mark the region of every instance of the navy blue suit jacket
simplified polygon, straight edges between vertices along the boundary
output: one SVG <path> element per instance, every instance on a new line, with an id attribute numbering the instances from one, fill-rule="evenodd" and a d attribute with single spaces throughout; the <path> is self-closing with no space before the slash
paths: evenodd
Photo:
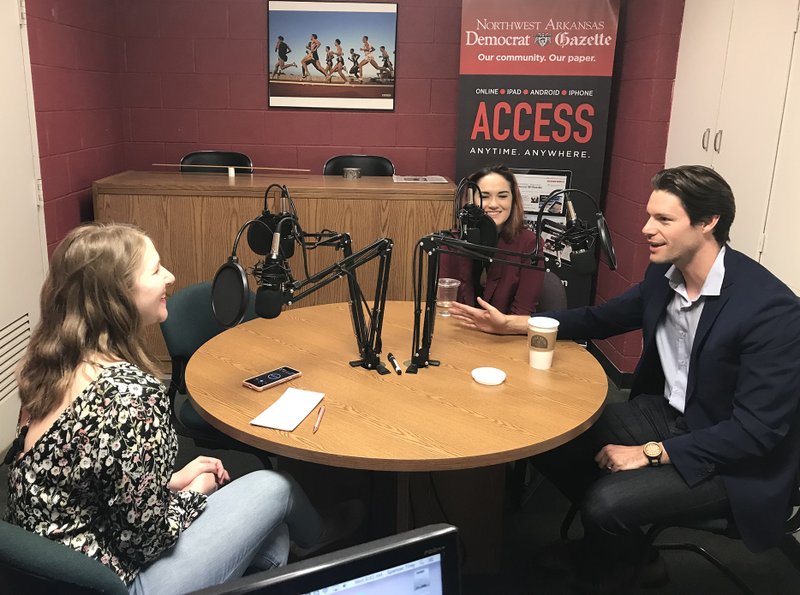
<path id="1" fill-rule="evenodd" d="M 792 491 L 797 484 L 800 448 L 800 301 L 791 290 L 759 264 L 727 246 L 724 259 L 725 273 L 720 296 L 706 298 L 691 352 L 684 416 L 690 432 L 663 442 L 672 463 L 690 487 L 717 473 L 723 478 L 736 524 L 747 546 L 754 552 L 775 545 L 780 541 Z M 664 377 L 655 340 L 656 327 L 674 293 L 665 277 L 669 265 L 650 265 L 641 284 L 605 304 L 547 314 L 560 319 L 559 338 L 604 338 L 637 329 L 643 331 L 643 351 L 634 376 L 631 397 L 641 394 L 664 394 Z"/>

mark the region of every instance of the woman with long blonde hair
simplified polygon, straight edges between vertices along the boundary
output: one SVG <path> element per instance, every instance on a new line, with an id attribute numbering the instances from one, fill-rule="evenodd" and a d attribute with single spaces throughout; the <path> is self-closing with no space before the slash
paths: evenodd
<path id="1" fill-rule="evenodd" d="M 170 423 L 170 403 L 155 366 L 142 347 L 140 329 L 167 319 L 167 290 L 175 277 L 163 266 L 151 239 L 133 226 L 92 224 L 72 230 L 55 251 L 41 295 L 41 318 L 17 375 L 22 405 L 18 435 L 6 461 L 9 465 L 8 521 L 84 553 L 115 571 L 133 593 L 180 593 L 214 585 L 242 575 L 247 569 L 264 569 L 286 563 L 290 538 L 300 547 L 312 547 L 325 531 L 318 515 L 299 486 L 288 476 L 269 471 L 257 471 L 232 482 L 220 459 L 202 456 L 173 473 L 178 441 Z"/>

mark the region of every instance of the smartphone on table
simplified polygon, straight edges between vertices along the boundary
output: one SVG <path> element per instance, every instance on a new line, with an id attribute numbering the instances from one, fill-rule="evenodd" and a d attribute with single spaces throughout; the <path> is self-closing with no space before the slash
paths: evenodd
<path id="1" fill-rule="evenodd" d="M 262 391 L 272 387 L 289 381 L 301 375 L 300 371 L 287 366 L 283 366 L 244 380 L 242 384 L 246 387 L 256 391 Z"/>

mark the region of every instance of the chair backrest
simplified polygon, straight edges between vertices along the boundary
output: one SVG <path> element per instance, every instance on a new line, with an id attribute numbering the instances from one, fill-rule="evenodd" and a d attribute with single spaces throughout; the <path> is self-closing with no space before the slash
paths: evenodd
<path id="1" fill-rule="evenodd" d="M 227 167 L 220 166 L 237 166 L 235 170 L 235 174 L 253 174 L 252 162 L 249 156 L 238 152 L 209 150 L 190 152 L 181 159 L 181 173 L 227 173 Z M 195 166 L 209 166 L 207 167 L 193 167 Z"/>
<path id="2" fill-rule="evenodd" d="M 168 317 L 160 326 L 173 366 L 173 380 L 183 390 L 182 370 L 190 358 L 199 347 L 225 329 L 215 319 L 211 303 L 212 282 L 203 282 L 180 289 L 168 300 Z M 255 318 L 254 297 L 251 292 L 244 320 L 251 320 Z"/>
<path id="3" fill-rule="evenodd" d="M 567 297 L 565 288 L 561 282 L 561 279 L 553 271 L 545 271 L 544 278 L 537 308 L 538 312 L 562 310 L 567 308 Z"/>
<path id="4" fill-rule="evenodd" d="M 387 158 L 382 156 L 370 155 L 353 154 L 351 155 L 341 155 L 333 157 L 327 160 L 323 168 L 323 175 L 342 175 L 345 168 L 360 168 L 362 176 L 392 176 L 395 172 L 395 168 L 392 162 Z"/>
<path id="5" fill-rule="evenodd" d="M 2 592 L 31 595 L 56 593 L 61 594 L 95 593 L 128 594 L 128 589 L 116 573 L 92 558 L 69 547 L 6 522 L 0 520 L 0 583 Z"/>

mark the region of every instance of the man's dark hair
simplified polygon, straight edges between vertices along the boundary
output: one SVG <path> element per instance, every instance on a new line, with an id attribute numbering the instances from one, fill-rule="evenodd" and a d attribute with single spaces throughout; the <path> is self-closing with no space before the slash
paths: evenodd
<path id="1" fill-rule="evenodd" d="M 692 225 L 708 222 L 712 216 L 718 215 L 719 219 L 713 233 L 717 242 L 721 245 L 729 241 L 729 231 L 735 216 L 735 202 L 733 193 L 727 182 L 713 169 L 698 165 L 689 165 L 665 169 L 655 174 L 652 180 L 652 189 L 668 192 L 679 197 Z"/>

